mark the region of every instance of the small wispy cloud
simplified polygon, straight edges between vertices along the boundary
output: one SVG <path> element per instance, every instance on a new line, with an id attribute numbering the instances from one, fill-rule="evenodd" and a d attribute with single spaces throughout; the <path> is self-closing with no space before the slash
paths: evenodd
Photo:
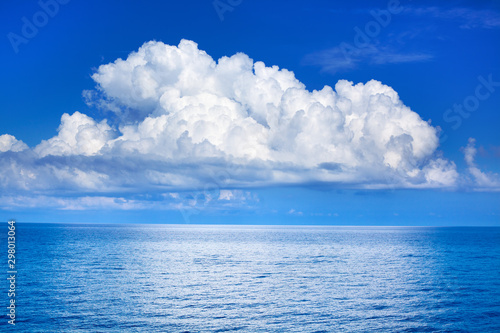
<path id="1" fill-rule="evenodd" d="M 426 52 L 403 52 L 398 50 L 394 47 L 386 46 L 371 45 L 361 48 L 353 47 L 344 43 L 338 46 L 325 50 L 309 54 L 304 59 L 304 64 L 320 66 L 322 71 L 327 72 L 334 73 L 357 68 L 362 64 L 375 65 L 394 64 L 420 62 L 432 60 L 434 56 Z"/>
<path id="2" fill-rule="evenodd" d="M 478 167 L 475 162 L 475 157 L 477 153 L 477 149 L 475 148 L 475 144 L 476 140 L 473 138 L 469 138 L 468 145 L 464 148 L 462 150 L 464 154 L 464 158 L 468 167 L 469 172 L 472 176 L 475 183 L 477 189 L 484 190 L 489 190 L 500 191 L 500 175 L 491 173 L 488 174 L 481 171 Z"/>
<path id="3" fill-rule="evenodd" d="M 447 8 L 443 8 L 435 6 L 423 7 L 405 6 L 403 12 L 405 14 L 443 20 L 456 22 L 461 29 L 471 29 L 480 28 L 489 29 L 500 28 L 500 12 L 489 9 L 476 9 L 463 7 Z"/>
<path id="4" fill-rule="evenodd" d="M 337 73 L 357 69 L 363 66 L 374 66 L 378 65 L 412 63 L 429 61 L 435 58 L 434 54 L 425 49 L 425 42 L 436 38 L 440 39 L 447 38 L 436 31 L 444 23 L 456 24 L 460 29 L 493 29 L 500 28 L 500 12 L 490 9 L 478 9 L 463 7 L 448 8 L 436 6 L 402 6 L 397 15 L 411 22 L 404 27 L 412 26 L 409 30 L 400 30 L 398 25 L 392 26 L 394 20 L 389 16 L 385 24 L 380 24 L 381 18 L 372 13 L 381 9 L 367 8 L 360 10 L 341 10 L 335 13 L 350 14 L 371 14 L 373 18 L 364 25 L 354 27 L 351 41 L 347 39 L 333 47 L 308 54 L 303 58 L 303 65 L 319 66 L 322 72 Z M 368 28 L 378 25 L 378 29 L 375 33 Z"/>
<path id="5" fill-rule="evenodd" d="M 302 211 L 298 211 L 294 209 L 290 209 L 288 212 L 289 215 L 299 216 L 303 216 L 303 212 Z"/>

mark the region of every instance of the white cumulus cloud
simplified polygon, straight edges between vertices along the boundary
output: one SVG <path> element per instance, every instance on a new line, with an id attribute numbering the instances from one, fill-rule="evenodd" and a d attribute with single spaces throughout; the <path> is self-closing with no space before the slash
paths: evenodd
<path id="1" fill-rule="evenodd" d="M 63 114 L 61 120 L 61 124 L 58 129 L 58 135 L 46 141 L 43 141 L 33 149 L 40 157 L 44 157 L 48 155 L 60 156 L 65 155 L 78 155 L 89 156 L 97 154 L 110 138 L 111 133 L 111 129 L 107 124 L 105 119 L 99 123 L 87 116 L 76 111 L 73 115 Z"/>
<path id="2" fill-rule="evenodd" d="M 327 186 L 366 188 L 401 187 L 406 188 L 453 187 L 458 177 L 455 164 L 439 156 L 437 130 L 403 103 L 392 88 L 374 80 L 363 84 L 340 80 L 334 87 L 326 86 L 320 90 L 309 91 L 290 71 L 254 61 L 243 53 L 214 60 L 194 42 L 183 39 L 177 47 L 154 41 L 148 42 L 124 59 L 100 66 L 93 76 L 97 90 L 84 92 L 89 102 L 113 113 L 114 127 L 110 127 L 106 119 L 96 120 L 79 112 L 62 116 L 57 136 L 43 141 L 31 150 L 11 136 L 0 136 L 0 151 L 18 151 L 18 155 L 1 160 L 0 182 L 9 188 L 47 190 L 59 189 L 92 192 L 120 191 L 139 192 L 154 190 L 174 193 L 178 189 L 200 188 L 214 182 L 221 188 L 231 188 L 286 184 L 304 185 L 321 183 Z M 221 191 L 219 200 L 228 200 L 238 192 Z"/>
<path id="3" fill-rule="evenodd" d="M 148 42 L 125 60 L 120 59 L 113 63 L 101 66 L 93 76 L 103 99 L 108 102 L 123 120 L 119 129 L 121 135 L 108 142 L 107 148 L 114 153 L 123 154 L 137 153 L 154 155 L 167 159 L 188 158 L 192 159 L 221 158 L 232 163 L 243 165 L 257 161 L 270 171 L 265 180 L 280 182 L 299 182 L 313 180 L 339 182 L 353 182 L 386 179 L 396 172 L 398 181 L 406 186 L 419 186 L 424 185 L 432 172 L 432 184 L 440 184 L 439 174 L 443 174 L 442 185 L 452 185 L 453 163 L 430 163 L 438 145 L 437 130 L 401 102 L 398 95 L 392 88 L 373 80 L 365 84 L 355 84 L 341 79 L 333 90 L 329 85 L 318 91 L 309 91 L 290 71 L 258 62 L 241 53 L 215 61 L 192 41 L 182 40 L 178 47 L 156 42 Z"/>
<path id="4" fill-rule="evenodd" d="M 14 136 L 6 134 L 2 135 L 0 135 L 0 153 L 10 151 L 14 152 L 18 152 L 23 150 L 28 149 L 28 147 L 25 143 L 21 141 L 16 139 Z"/>

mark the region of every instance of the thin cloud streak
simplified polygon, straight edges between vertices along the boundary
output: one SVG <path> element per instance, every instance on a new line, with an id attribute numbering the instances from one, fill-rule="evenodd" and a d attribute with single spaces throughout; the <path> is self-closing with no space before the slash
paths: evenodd
<path id="1" fill-rule="evenodd" d="M 426 18 L 435 18 L 452 22 L 456 22 L 461 29 L 475 29 L 479 28 L 486 29 L 495 29 L 500 28 L 500 12 L 489 9 L 476 9 L 463 7 L 445 8 L 435 6 L 425 7 L 421 7 L 405 6 L 403 10 L 403 14 L 411 15 Z"/>
<path id="2" fill-rule="evenodd" d="M 378 65 L 393 64 L 410 63 L 430 61 L 435 57 L 432 54 L 424 52 L 418 52 L 408 53 L 400 52 L 390 47 L 382 47 L 374 45 L 369 45 L 362 48 L 355 48 L 348 50 L 340 46 L 306 55 L 303 61 L 304 65 L 313 65 L 320 66 L 322 71 L 334 74 L 358 68 L 362 65 Z"/>

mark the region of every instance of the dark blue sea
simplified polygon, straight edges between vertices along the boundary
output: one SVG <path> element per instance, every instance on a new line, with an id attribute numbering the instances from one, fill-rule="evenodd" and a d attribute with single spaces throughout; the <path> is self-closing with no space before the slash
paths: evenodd
<path id="1" fill-rule="evenodd" d="M 16 236 L 17 256 L 16 327 L 7 324 L 8 282 L 1 288 L 4 313 L 0 331 L 33 332 L 474 332 L 500 332 L 500 228 L 366 227 L 268 226 L 33 224 L 17 223 Z M 0 235 L 5 252 L 3 268 L 7 278 L 7 227 Z"/>

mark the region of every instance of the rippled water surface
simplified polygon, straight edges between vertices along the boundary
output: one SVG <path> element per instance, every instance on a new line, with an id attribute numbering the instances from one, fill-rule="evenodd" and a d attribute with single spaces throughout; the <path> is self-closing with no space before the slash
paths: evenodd
<path id="1" fill-rule="evenodd" d="M 500 228 L 322 227 L 158 225 L 103 225 L 27 224 L 17 223 L 18 266 L 17 323 L 14 331 L 27 332 L 223 332 L 230 331 L 253 332 L 500 332 Z M 2 295 L 5 305 L 8 296 Z M 5 245 L 5 232 L 1 236 Z"/>

